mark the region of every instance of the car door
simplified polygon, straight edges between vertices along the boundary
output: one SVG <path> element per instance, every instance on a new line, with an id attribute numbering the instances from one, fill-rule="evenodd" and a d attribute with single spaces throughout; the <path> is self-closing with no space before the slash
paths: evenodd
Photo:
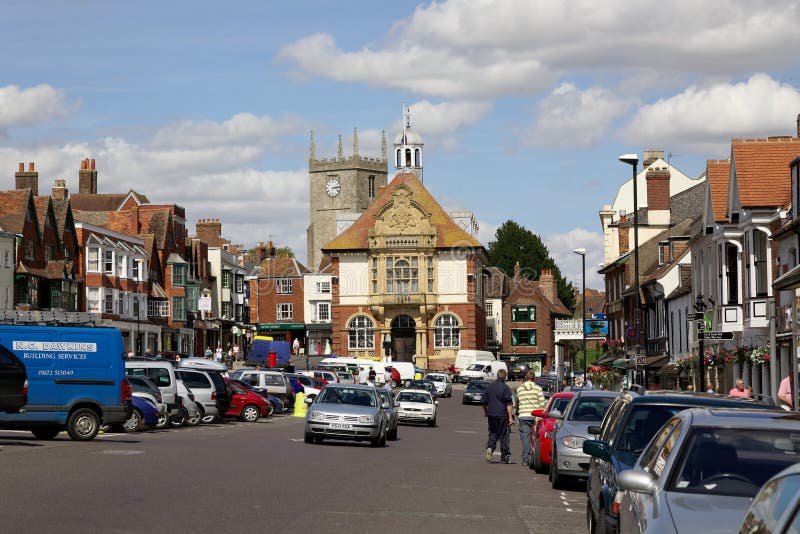
<path id="1" fill-rule="evenodd" d="M 664 487 L 667 475 L 664 471 L 672 454 L 678 454 L 676 444 L 679 437 L 682 421 L 678 418 L 673 418 L 663 427 L 642 454 L 635 468 L 644 470 L 651 474 L 658 490 L 652 495 L 636 492 L 626 492 L 630 501 L 628 522 L 623 520 L 624 510 L 620 509 L 620 532 L 630 532 L 633 525 L 637 525 L 639 532 L 657 531 L 669 531 L 668 526 L 672 524 L 668 512 Z M 663 530 L 659 528 L 662 522 L 666 525 Z"/>
<path id="2" fill-rule="evenodd" d="M 230 406 L 228 410 L 229 414 L 237 416 L 240 414 L 247 400 L 247 392 L 242 388 L 235 384 L 227 383 L 230 386 L 231 392 Z"/>
<path id="3" fill-rule="evenodd" d="M 202 372 L 186 370 L 178 370 L 177 375 L 192 392 L 195 396 L 196 402 L 200 403 L 206 414 L 210 415 L 214 415 L 219 413 L 214 393 L 215 389 L 207 376 Z"/>

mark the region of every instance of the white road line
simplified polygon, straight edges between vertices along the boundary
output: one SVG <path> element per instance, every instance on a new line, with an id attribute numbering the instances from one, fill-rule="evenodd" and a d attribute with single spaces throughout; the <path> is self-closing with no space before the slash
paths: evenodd
<path id="1" fill-rule="evenodd" d="M 301 438 L 300 438 L 290 438 L 290 441 L 295 442 L 301 442 L 305 440 Z"/>
<path id="2" fill-rule="evenodd" d="M 567 508 L 566 511 L 568 512 L 572 512 L 574 511 L 570 508 Z"/>
<path id="3" fill-rule="evenodd" d="M 456 430 L 453 432 L 457 433 L 466 434 L 476 434 L 479 432 L 468 430 Z"/>

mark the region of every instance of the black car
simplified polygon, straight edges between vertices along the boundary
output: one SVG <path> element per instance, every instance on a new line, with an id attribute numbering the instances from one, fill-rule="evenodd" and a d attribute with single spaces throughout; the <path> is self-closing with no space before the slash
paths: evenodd
<path id="1" fill-rule="evenodd" d="M 10 413 L 18 412 L 22 407 L 26 405 L 28 400 L 27 396 L 28 384 L 26 368 L 22 361 L 10 351 L 4 347 L 0 346 L 0 410 Z"/>
<path id="2" fill-rule="evenodd" d="M 127 379 L 131 387 L 133 392 L 138 392 L 150 394 L 159 402 L 163 402 L 161 391 L 150 379 L 144 376 L 128 376 Z"/>
<path id="3" fill-rule="evenodd" d="M 554 393 L 558 392 L 558 384 L 557 379 L 546 377 L 538 377 L 533 380 L 542 389 L 545 399 L 551 397 Z"/>
<path id="4" fill-rule="evenodd" d="M 462 404 L 485 404 L 485 389 L 490 383 L 489 381 L 481 380 L 472 380 L 467 385 L 463 393 Z"/>

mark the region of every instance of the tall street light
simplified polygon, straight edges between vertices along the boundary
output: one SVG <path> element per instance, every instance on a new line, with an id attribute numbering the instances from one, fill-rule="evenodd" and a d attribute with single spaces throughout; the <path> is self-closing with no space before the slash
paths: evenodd
<path id="1" fill-rule="evenodd" d="M 638 359 L 640 352 L 640 342 L 641 336 L 640 311 L 639 278 L 639 264 L 638 257 L 639 253 L 638 240 L 638 198 L 637 175 L 637 170 L 639 159 L 636 153 L 620 155 L 618 159 L 622 162 L 632 166 L 633 188 L 633 210 L 634 232 L 634 288 L 635 292 L 634 309 L 634 321 L 636 332 L 636 365 L 638 371 Z"/>
<path id="2" fill-rule="evenodd" d="M 583 354 L 583 360 L 584 384 L 586 380 L 585 376 L 587 364 L 587 357 L 586 330 L 585 326 L 586 314 L 586 285 L 585 276 L 586 272 L 585 268 L 586 250 L 585 248 L 577 248 L 573 252 L 581 256 L 582 260 L 582 319 L 581 324 L 582 332 Z"/>

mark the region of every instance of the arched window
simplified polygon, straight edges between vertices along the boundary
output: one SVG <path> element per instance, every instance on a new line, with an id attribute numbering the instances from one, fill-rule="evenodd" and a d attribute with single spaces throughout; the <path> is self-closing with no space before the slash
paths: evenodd
<path id="1" fill-rule="evenodd" d="M 394 294 L 402 294 L 417 293 L 419 290 L 418 277 L 418 257 L 414 256 L 409 258 L 405 257 L 390 257 L 386 257 L 387 293 Z"/>
<path id="2" fill-rule="evenodd" d="M 400 164 L 402 163 L 401 158 L 401 151 L 402 150 L 398 149 L 396 151 L 396 167 L 399 168 L 403 165 Z"/>
<path id="3" fill-rule="evenodd" d="M 416 167 L 420 167 L 421 165 L 421 152 L 419 148 L 418 148 L 416 149 L 415 150 L 415 160 L 414 166 Z"/>
<path id="4" fill-rule="evenodd" d="M 434 348 L 456 348 L 460 347 L 459 323 L 455 316 L 449 314 L 445 314 L 438 317 L 434 324 Z"/>
<path id="5" fill-rule="evenodd" d="M 405 158 L 406 162 L 405 166 L 407 167 L 411 167 L 412 165 L 412 152 L 410 148 L 405 149 Z"/>
<path id="6" fill-rule="evenodd" d="M 373 323 L 369 317 L 361 315 L 353 318 L 348 325 L 349 340 L 348 345 L 350 350 L 365 349 L 374 349 L 374 342 Z"/>

